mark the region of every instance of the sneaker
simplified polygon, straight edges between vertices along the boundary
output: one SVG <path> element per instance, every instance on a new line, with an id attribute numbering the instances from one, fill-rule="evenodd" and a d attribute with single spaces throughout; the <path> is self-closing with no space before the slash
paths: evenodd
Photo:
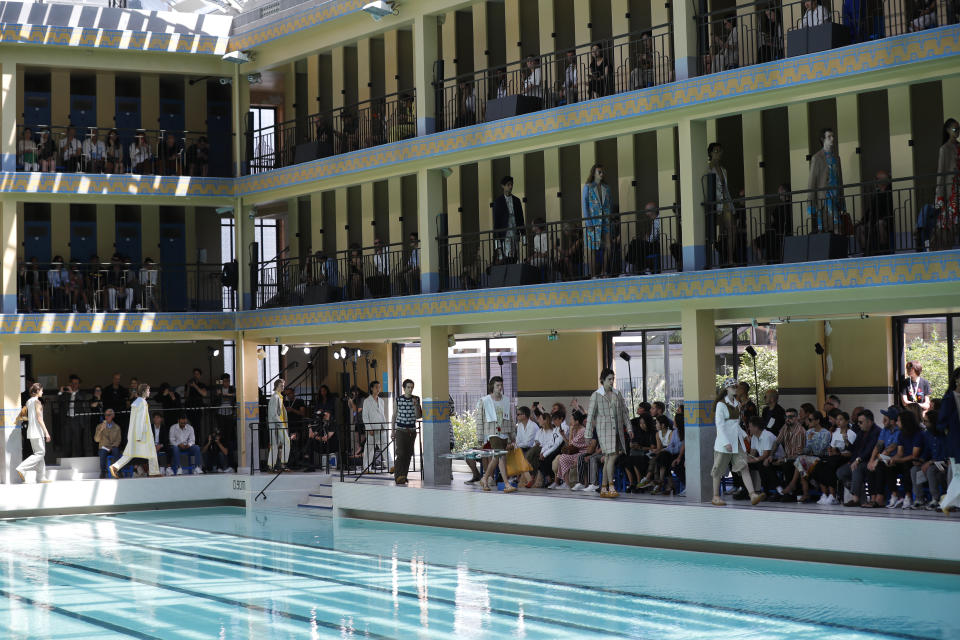
<path id="1" fill-rule="evenodd" d="M 784 492 L 783 487 L 781 486 L 777 486 L 776 488 L 776 492 L 780 495 L 782 496 L 785 495 Z"/>
<path id="2" fill-rule="evenodd" d="M 648 486 L 654 482 L 650 479 L 645 477 L 637 484 L 637 489 L 642 489 Z"/>
<path id="3" fill-rule="evenodd" d="M 572 491 L 580 491 L 584 490 L 584 485 L 580 484 L 582 483 L 578 483 L 572 487 L 571 488 Z"/>
<path id="4" fill-rule="evenodd" d="M 555 481 L 546 487 L 546 489 L 550 490 L 555 489 L 559 486 L 558 485 Z"/>
<path id="5" fill-rule="evenodd" d="M 818 505 L 824 505 L 828 504 L 828 501 L 830 497 L 828 494 L 824 493 L 817 502 Z"/>
<path id="6" fill-rule="evenodd" d="M 837 498 L 833 495 L 829 495 L 827 500 L 825 504 L 829 506 L 838 505 L 840 504 Z"/>
<path id="7" fill-rule="evenodd" d="M 905 496 L 902 501 L 901 508 L 905 510 L 913 508 L 912 507 L 912 501 L 910 496 Z"/>
<path id="8" fill-rule="evenodd" d="M 181 475 L 182 469 L 178 468 L 179 469 L 174 469 L 170 475 L 172 476 L 176 476 Z"/>
<path id="9" fill-rule="evenodd" d="M 231 474 L 236 473 L 235 469 L 233 468 L 228 468 L 223 472 Z"/>
<path id="10" fill-rule="evenodd" d="M 684 497 L 686 496 L 685 491 L 685 487 L 684 489 L 675 495 L 678 497 Z"/>
<path id="11" fill-rule="evenodd" d="M 478 476 L 475 476 L 470 479 L 463 482 L 467 485 L 472 485 L 480 481 L 482 477 Z"/>
<path id="12" fill-rule="evenodd" d="M 204 474 L 204 471 L 199 466 L 194 468 L 193 475 L 200 475 Z"/>
<path id="13" fill-rule="evenodd" d="M 597 491 L 599 489 L 598 485 L 593 484 L 589 484 L 586 488 L 580 489 L 585 492 Z"/>
<path id="14" fill-rule="evenodd" d="M 901 507 L 903 503 L 903 498 L 894 498 L 892 495 L 886 507 L 890 509 Z"/>
<path id="15" fill-rule="evenodd" d="M 933 511 L 938 511 L 939 509 L 939 504 L 937 501 L 933 500 L 928 503 L 925 507 L 926 510 Z"/>

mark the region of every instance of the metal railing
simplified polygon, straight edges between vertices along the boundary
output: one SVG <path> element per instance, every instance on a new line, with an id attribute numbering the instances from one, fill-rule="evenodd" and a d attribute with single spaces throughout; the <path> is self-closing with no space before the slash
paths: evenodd
<path id="1" fill-rule="evenodd" d="M 46 312 L 136 312 L 171 311 L 236 311 L 236 292 L 224 284 L 221 264 L 163 264 L 123 265 L 115 269 L 110 263 L 41 263 L 32 261 L 19 264 L 17 281 L 18 311 L 23 313 Z"/>
<path id="2" fill-rule="evenodd" d="M 306 305 L 340 301 L 378 298 L 418 293 L 420 288 L 419 251 L 401 243 L 395 243 L 363 248 L 355 247 L 328 257 L 321 252 L 301 258 L 278 260 L 258 269 L 257 308 Z"/>
<path id="3" fill-rule="evenodd" d="M 249 173 L 262 172 L 316 159 L 349 152 L 410 138 L 416 136 L 415 91 L 411 90 L 381 97 L 310 115 L 302 125 L 293 120 L 246 132 L 250 152 Z"/>
<path id="4" fill-rule="evenodd" d="M 803 1 L 758 0 L 697 15 L 698 73 L 703 75 L 781 59 L 798 53 L 788 50 L 789 32 L 830 23 L 842 26 L 840 30 L 828 40 L 835 46 L 859 43 L 923 30 L 957 22 L 960 18 L 958 11 L 950 2 L 894 0 L 855 0 L 844 2 L 840 0 L 822 0 L 816 8 L 807 9 Z"/>
<path id="5" fill-rule="evenodd" d="M 352 477 L 357 480 L 364 476 L 389 473 L 396 460 L 395 430 L 392 423 L 363 424 L 362 430 L 355 427 L 349 428 L 343 427 L 338 438 L 342 452 L 342 461 L 339 465 L 341 481 L 348 477 Z M 416 425 L 416 433 L 408 472 L 422 472 L 422 420 L 417 420 Z"/>
<path id="6" fill-rule="evenodd" d="M 950 185 L 957 176 L 944 174 L 852 183 L 824 189 L 784 191 L 774 194 L 703 203 L 706 219 L 706 245 L 709 266 L 726 267 L 750 264 L 767 264 L 785 261 L 803 261 L 786 245 L 790 236 L 832 235 L 843 240 L 832 240 L 834 257 L 861 256 L 954 248 L 960 239 L 960 226 L 950 214 L 936 207 L 936 191 L 938 180 L 943 180 L 948 199 L 953 192 L 954 203 L 946 202 L 948 211 L 960 211 L 960 197 Z"/>
<path id="7" fill-rule="evenodd" d="M 442 60 L 435 63 L 434 80 L 437 130 L 448 130 L 487 121 L 489 104 L 493 101 L 511 96 L 525 96 L 532 110 L 546 109 L 594 98 L 660 85 L 674 80 L 672 25 L 668 23 L 611 38 L 510 63 L 506 65 L 442 79 L 443 71 Z"/>
<path id="8" fill-rule="evenodd" d="M 550 283 L 601 277 L 655 273 L 681 270 L 680 220 L 674 206 L 644 211 L 623 213 L 584 220 L 546 223 L 536 221 L 531 228 L 511 228 L 450 236 L 438 238 L 440 267 L 440 286 L 442 291 L 485 288 L 515 284 Z M 526 265 L 519 283 L 503 274 L 512 265 Z"/>
<path id="9" fill-rule="evenodd" d="M 18 171 L 160 175 L 206 177 L 209 173 L 210 152 L 229 153 L 229 150 L 211 150 L 205 132 L 164 130 L 55 126 L 29 127 L 17 124 L 17 145 L 16 166 Z"/>

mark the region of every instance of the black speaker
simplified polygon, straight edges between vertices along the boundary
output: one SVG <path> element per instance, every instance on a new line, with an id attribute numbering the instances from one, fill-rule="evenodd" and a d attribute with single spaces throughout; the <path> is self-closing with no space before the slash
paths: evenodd
<path id="1" fill-rule="evenodd" d="M 784 238 L 783 251 L 783 263 L 789 263 L 806 262 L 808 253 L 808 236 L 804 235 L 799 235 L 795 236 L 787 236 Z"/>
<path id="2" fill-rule="evenodd" d="M 818 261 L 840 259 L 848 257 L 848 240 L 846 236 L 842 236 L 826 233 L 819 233 L 808 236 L 809 241 L 807 255 L 807 261 Z"/>
<path id="3" fill-rule="evenodd" d="M 311 142 L 308 142 L 296 145 L 294 152 L 294 164 L 306 162 L 333 155 L 333 147 L 331 143 Z"/>
<path id="4" fill-rule="evenodd" d="M 488 283 L 490 287 L 515 286 L 522 286 L 540 283 L 540 271 L 536 268 L 526 264 L 516 264 L 494 265 L 490 267 L 489 278 Z"/>
<path id="5" fill-rule="evenodd" d="M 337 298 L 335 291 L 329 284 L 322 284 L 320 285 L 308 285 L 305 289 L 302 304 L 307 305 L 324 304 L 330 302 L 335 302 Z"/>

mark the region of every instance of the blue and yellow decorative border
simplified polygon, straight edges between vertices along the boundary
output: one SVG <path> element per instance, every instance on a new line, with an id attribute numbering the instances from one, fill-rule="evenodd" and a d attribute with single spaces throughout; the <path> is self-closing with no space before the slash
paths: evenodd
<path id="1" fill-rule="evenodd" d="M 235 313 L 158 313 L 130 314 L 52 314 L 24 314 L 0 316 L 0 335 L 75 334 L 105 335 L 112 334 L 171 334 L 193 332 L 233 331 L 236 323 Z"/>
<path id="2" fill-rule="evenodd" d="M 707 103 L 721 99 L 766 92 L 788 85 L 795 86 L 830 79 L 838 79 L 870 71 L 960 55 L 960 26 L 953 25 L 936 29 L 779 61 L 691 79 L 651 88 L 588 101 L 531 114 L 430 135 L 239 178 L 238 191 L 241 196 L 261 193 L 334 176 L 350 174 L 424 158 L 481 148 L 523 138 L 549 134 Z"/>
<path id="3" fill-rule="evenodd" d="M 70 27 L 47 25 L 29 25 L 9 23 L 0 23 L 0 44 L 13 44 L 59 46 L 167 53 L 201 54 L 221 56 L 228 51 L 229 38 L 198 34 L 147 32 L 80 27 Z"/>
<path id="4" fill-rule="evenodd" d="M 313 7 L 290 16 L 284 17 L 262 26 L 257 26 L 233 36 L 229 40 L 228 50 L 232 51 L 248 49 L 295 33 L 359 11 L 368 0 L 340 0 L 321 3 L 320 7 Z"/>
<path id="5" fill-rule="evenodd" d="M 118 174 L 114 175 L 28 172 L 2 172 L 0 176 L 0 192 L 4 193 L 90 195 L 105 196 L 176 197 L 200 197 L 230 199 L 234 194 L 234 178 L 179 177 Z"/>

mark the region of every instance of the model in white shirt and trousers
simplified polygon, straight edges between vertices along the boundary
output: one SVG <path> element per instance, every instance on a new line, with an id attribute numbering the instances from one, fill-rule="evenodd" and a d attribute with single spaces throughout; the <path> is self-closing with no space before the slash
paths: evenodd
<path id="1" fill-rule="evenodd" d="M 384 462 L 391 474 L 394 470 L 389 444 L 389 439 L 391 424 L 386 420 L 384 399 L 380 395 L 381 385 L 380 381 L 372 381 L 368 387 L 370 394 L 364 400 L 362 407 L 363 420 L 366 433 L 366 443 L 364 449 L 364 466 L 368 467 L 375 462 Z M 375 447 L 379 447 L 382 452 L 381 456 L 376 456 Z"/>
<path id="2" fill-rule="evenodd" d="M 45 443 L 50 442 L 51 437 L 45 425 L 42 406 L 38 400 L 43 394 L 43 388 L 38 382 L 30 386 L 30 397 L 26 404 L 28 425 L 27 430 L 27 436 L 33 451 L 32 455 L 21 462 L 16 469 L 22 481 L 27 483 L 26 474 L 31 471 L 36 471 L 35 482 L 46 483 L 45 470 Z"/>
<path id="3" fill-rule="evenodd" d="M 267 462 L 269 468 L 276 471 L 286 467 L 288 461 L 290 449 L 290 438 L 288 430 L 288 422 L 286 409 L 283 402 L 283 390 L 285 386 L 285 380 L 279 378 L 274 384 L 274 392 L 269 401 L 267 416 L 269 431 L 269 440 L 270 444 Z"/>
<path id="4" fill-rule="evenodd" d="M 726 474 L 728 468 L 732 468 L 733 472 L 741 474 L 742 481 L 749 493 L 753 506 L 765 498 L 765 493 L 756 493 L 749 469 L 745 448 L 746 433 L 740 428 L 740 405 L 735 396 L 738 384 L 736 379 L 730 378 L 725 381 L 723 390 L 717 400 L 715 412 L 716 435 L 714 449 L 714 461 L 711 473 L 713 482 L 713 493 L 712 504 L 723 507 L 726 503 L 720 496 L 720 481 Z"/>

